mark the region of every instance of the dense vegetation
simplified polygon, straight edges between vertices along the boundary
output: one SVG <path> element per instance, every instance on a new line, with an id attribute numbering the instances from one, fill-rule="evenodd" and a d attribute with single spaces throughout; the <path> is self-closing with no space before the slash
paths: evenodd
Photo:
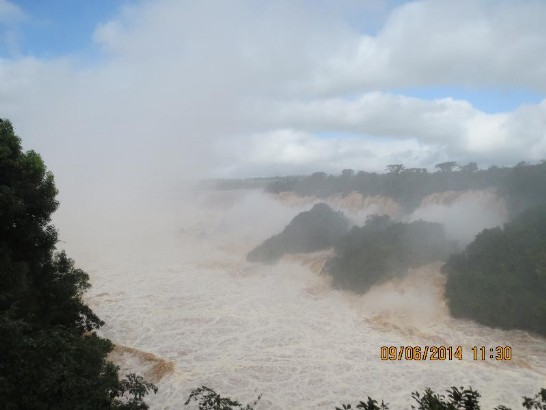
<path id="1" fill-rule="evenodd" d="M 265 190 L 271 192 L 291 191 L 299 195 L 325 198 L 335 194 L 347 194 L 356 191 L 366 195 L 380 195 L 392 197 L 408 211 L 415 209 L 426 195 L 438 192 L 495 188 L 507 203 L 512 221 L 503 228 L 484 230 L 464 252 L 449 259 L 443 271 L 448 275 L 446 291 L 451 311 L 454 317 L 470 318 L 486 325 L 508 329 L 520 328 L 546 335 L 546 303 L 544 299 L 546 292 L 546 160 L 534 165 L 521 162 L 513 167 L 492 167 L 481 171 L 474 162 L 460 167 L 454 162 L 438 163 L 436 172 L 430 173 L 426 169 L 406 168 L 400 164 L 388 165 L 386 173 L 381 174 L 345 169 L 338 177 L 317 172 L 307 177 L 290 177 L 271 180 Z M 335 245 L 335 256 L 326 264 L 326 270 L 332 275 L 335 285 L 363 293 L 376 283 L 404 274 L 408 268 L 436 260 L 443 260 L 456 249 L 447 241 L 440 226 L 420 221 L 409 224 L 392 222 L 386 217 L 374 217 L 361 227 L 355 227 L 340 240 L 330 243 Z M 269 239 L 249 255 L 249 259 L 272 262 L 286 252 L 305 252 L 307 247 L 298 245 L 301 238 L 294 234 L 290 242 L 284 233 Z M 307 235 L 304 242 L 313 242 L 312 235 Z"/>
<path id="2" fill-rule="evenodd" d="M 476 391 L 471 388 L 458 387 L 452 387 L 446 391 L 447 395 L 437 394 L 428 387 L 421 393 L 417 391 L 412 393 L 411 396 L 415 402 L 415 405 L 411 405 L 411 409 L 424 410 L 480 410 L 479 398 L 482 396 Z M 254 410 L 261 396 L 252 404 L 243 405 L 236 401 L 228 397 L 223 397 L 208 387 L 204 386 L 193 390 L 185 404 L 187 405 L 192 401 L 198 402 L 199 410 Z M 356 405 L 348 404 L 344 404 L 334 409 L 339 410 L 357 409 L 366 410 L 389 410 L 389 405 L 383 401 L 380 403 L 369 396 L 366 401 L 360 401 Z M 528 410 L 542 410 L 546 409 L 546 389 L 542 389 L 533 398 L 523 397 L 522 406 Z M 494 410 L 511 410 L 503 405 L 499 405 Z"/>
<path id="3" fill-rule="evenodd" d="M 546 336 L 546 206 L 527 210 L 502 228 L 483 230 L 461 254 L 450 257 L 444 267 L 444 271 L 448 276 L 446 292 L 450 309 L 453 316 L 473 319 L 485 325 L 510 329 L 516 328 L 530 330 Z"/>
<path id="4" fill-rule="evenodd" d="M 239 402 L 228 397 L 223 397 L 212 389 L 206 386 L 202 386 L 192 390 L 185 404 L 186 406 L 192 402 L 197 402 L 199 410 L 254 410 L 262 396 L 261 393 L 253 403 L 244 405 Z"/>
<path id="5" fill-rule="evenodd" d="M 340 176 L 328 175 L 321 171 L 305 177 L 295 177 L 277 178 L 270 181 L 266 188 L 268 192 L 275 193 L 290 191 L 302 196 L 315 196 L 319 198 L 325 198 L 335 194 L 345 195 L 355 191 L 367 195 L 380 195 L 394 198 L 407 212 L 414 210 L 425 196 L 436 192 L 473 190 L 494 188 L 504 197 L 512 216 L 530 206 L 546 203 L 546 160 L 538 164 L 533 165 L 522 162 L 513 167 L 491 167 L 486 170 L 479 170 L 476 162 L 460 166 L 453 162 L 447 162 L 436 165 L 436 172 L 429 172 L 424 168 L 406 168 L 401 164 L 388 165 L 384 174 L 362 171 L 356 172 L 349 169 L 343 170 Z"/>
<path id="6" fill-rule="evenodd" d="M 121 381 L 118 377 L 118 368 L 105 359 L 113 346 L 109 340 L 98 337 L 94 331 L 104 324 L 82 300 L 82 296 L 89 287 L 88 275 L 75 267 L 73 261 L 63 252 L 56 252 L 57 232 L 50 223 L 51 215 L 58 206 L 53 176 L 46 168 L 40 156 L 34 151 L 23 152 L 20 139 L 15 135 L 10 121 L 0 120 L 0 399 L 3 409 L 94 409 L 147 409 L 142 397 L 157 388 L 133 374 Z"/>
<path id="7" fill-rule="evenodd" d="M 394 222 L 387 216 L 373 216 L 368 218 L 366 224 L 361 227 L 355 226 L 336 246 L 335 255 L 326 265 L 327 270 L 332 276 L 336 285 L 340 287 L 363 293 L 367 292 L 372 285 L 407 273 L 408 268 L 417 267 L 438 260 L 444 260 L 454 249 L 454 245 L 446 239 L 442 226 L 436 223 L 417 221 L 410 223 Z"/>
<path id="8" fill-rule="evenodd" d="M 307 177 L 290 177 L 271 180 L 266 190 L 274 193 L 290 191 L 302 196 L 328 197 L 335 194 L 348 194 L 355 191 L 367 195 L 380 195 L 394 198 L 408 212 L 414 210 L 426 195 L 438 192 L 471 190 L 493 188 L 501 195 L 509 209 L 511 222 L 503 228 L 484 230 L 464 252 L 449 259 L 444 269 L 448 276 L 446 291 L 453 316 L 473 319 L 486 325 L 510 329 L 518 328 L 546 334 L 546 303 L 543 296 L 546 292 L 546 160 L 534 165 L 522 162 L 513 167 L 492 167 L 481 171 L 475 163 L 460 166 L 453 162 L 437 164 L 435 173 L 422 168 L 406 168 L 400 164 L 388 165 L 384 174 L 373 173 L 346 169 L 337 177 L 319 171 Z M 439 226 L 422 222 L 410 224 L 394 223 L 386 218 L 374 218 L 362 227 L 356 227 L 336 245 L 336 255 L 326 266 L 336 285 L 365 293 L 374 283 L 402 274 L 407 268 L 434 260 L 442 260 L 455 250 L 446 240 Z"/>
<path id="9" fill-rule="evenodd" d="M 335 212 L 327 205 L 322 202 L 313 206 L 311 210 L 298 214 L 281 233 L 268 239 L 248 254 L 247 258 L 249 261 L 267 263 L 275 263 L 284 253 L 289 253 L 312 252 L 333 246 L 348 232 L 349 226 L 348 220 L 339 212 Z"/>
<path id="10" fill-rule="evenodd" d="M 368 218 L 366 224 L 361 227 L 356 226 L 348 230 L 349 223 L 342 213 L 333 211 L 328 205 L 321 203 L 315 205 L 311 210 L 298 214 L 282 232 L 269 238 L 247 255 L 247 259 L 255 262 L 274 263 L 285 253 L 304 253 L 335 246 L 335 256 L 326 264 L 326 270 L 332 275 L 335 285 L 364 294 L 374 284 L 407 273 L 408 268 L 417 267 L 430 262 L 445 259 L 455 248 L 453 243 L 448 241 L 440 224 L 421 221 L 406 223 L 392 221 L 388 216 L 373 216 Z"/>

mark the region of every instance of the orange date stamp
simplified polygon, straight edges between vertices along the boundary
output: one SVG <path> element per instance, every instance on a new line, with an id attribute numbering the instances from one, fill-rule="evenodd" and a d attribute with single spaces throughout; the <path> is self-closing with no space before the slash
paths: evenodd
<path id="1" fill-rule="evenodd" d="M 380 358 L 384 361 L 442 361 L 463 360 L 463 350 L 462 346 L 381 346 L 380 351 Z M 470 349 L 471 357 L 474 361 L 487 359 L 501 361 L 510 361 L 512 358 L 512 346 L 496 346 L 492 347 L 480 346 L 474 346 Z"/>
<path id="2" fill-rule="evenodd" d="M 380 354 L 381 360 L 389 360 L 424 361 L 428 360 L 432 361 L 445 360 L 462 360 L 462 346 L 381 346 L 381 352 Z"/>

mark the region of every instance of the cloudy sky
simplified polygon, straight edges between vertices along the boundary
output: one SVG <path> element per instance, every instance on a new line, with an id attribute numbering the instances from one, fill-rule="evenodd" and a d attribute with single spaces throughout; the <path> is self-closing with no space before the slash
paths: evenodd
<path id="1" fill-rule="evenodd" d="M 397 163 L 430 168 L 444 160 L 475 161 L 481 166 L 514 164 L 522 160 L 538 161 L 546 157 L 546 0 L 455 0 L 411 1 L 379 0 L 125 0 L 0 0 L 0 116 L 11 119 L 25 146 L 39 151 L 55 174 L 61 189 L 83 184 L 90 186 L 134 180 L 153 182 L 174 180 L 183 176 L 235 177 L 296 174 L 320 171 L 339 173 L 343 168 L 382 171 L 387 164 Z"/>

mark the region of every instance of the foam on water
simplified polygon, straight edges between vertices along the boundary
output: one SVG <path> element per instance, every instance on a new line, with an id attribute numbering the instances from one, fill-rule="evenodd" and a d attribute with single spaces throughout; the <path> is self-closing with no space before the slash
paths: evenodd
<path id="1" fill-rule="evenodd" d="M 319 264 L 324 255 L 285 258 L 275 267 L 245 262 L 245 253 L 270 234 L 279 231 L 300 210 L 291 208 L 287 213 L 254 192 L 254 197 L 241 197 L 228 207 L 184 210 L 184 217 L 154 234 L 116 238 L 113 226 L 110 241 L 95 241 L 91 236 L 86 246 L 68 239 L 67 249 L 90 274 L 93 289 L 87 297 L 91 306 L 106 323 L 101 332 L 116 343 L 150 353 L 175 366 L 160 377 L 158 394 L 148 399 L 152 409 L 180 409 L 190 390 L 203 384 L 243 402 L 250 402 L 263 392 L 260 409 L 333 409 L 335 405 L 371 396 L 390 403 L 392 408 L 408 407 L 411 392 L 428 386 L 440 391 L 452 386 L 471 385 L 481 392 L 483 408 L 492 408 L 500 403 L 518 408 L 523 395 L 532 395 L 546 384 L 546 348 L 543 339 L 517 331 L 508 332 L 486 328 L 468 321 L 455 320 L 449 317 L 442 294 L 443 278 L 439 273 L 440 264 L 433 264 L 412 272 L 404 279 L 376 286 L 365 297 L 331 289 L 327 278 L 314 271 L 313 257 Z M 380 361 L 380 347 L 384 345 L 440 345 L 463 345 L 464 361 L 426 362 Z M 514 358 L 512 362 L 473 361 L 470 350 L 474 346 L 512 345 Z M 137 355 L 123 354 L 122 369 L 144 373 L 150 369 Z"/>

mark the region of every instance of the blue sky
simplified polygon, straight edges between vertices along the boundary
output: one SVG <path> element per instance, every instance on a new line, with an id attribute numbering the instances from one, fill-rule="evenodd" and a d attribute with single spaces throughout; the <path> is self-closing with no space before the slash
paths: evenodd
<path id="1" fill-rule="evenodd" d="M 62 56 L 68 54 L 77 54 L 91 50 L 93 46 L 92 35 L 97 25 L 114 16 L 119 7 L 127 1 L 107 0 L 18 0 L 13 2 L 23 11 L 24 17 L 16 24 L 12 25 L 17 34 L 17 43 L 20 54 L 35 56 L 41 58 L 49 58 Z M 11 55 L 10 51 L 4 42 L 1 47 L 1 52 L 4 57 Z"/>
<path id="2" fill-rule="evenodd" d="M 491 88 L 486 87 L 480 88 L 456 87 L 452 86 L 420 87 L 404 88 L 389 90 L 391 92 L 428 100 L 450 97 L 454 99 L 467 101 L 477 108 L 486 113 L 492 114 L 512 111 L 524 104 L 538 104 L 544 97 L 544 95 L 536 91 L 520 88 L 511 88 L 507 87 Z"/>

